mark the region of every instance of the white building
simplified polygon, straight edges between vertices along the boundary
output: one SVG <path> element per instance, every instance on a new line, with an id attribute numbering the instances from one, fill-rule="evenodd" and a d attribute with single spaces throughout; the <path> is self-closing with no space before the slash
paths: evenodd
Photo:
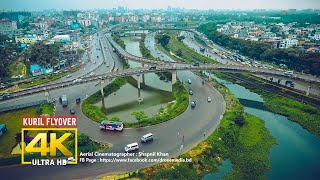
<path id="1" fill-rule="evenodd" d="M 88 20 L 82 19 L 80 20 L 79 21 L 79 22 L 81 26 L 86 26 L 84 27 L 89 26 L 91 25 L 91 20 Z"/>
<path id="2" fill-rule="evenodd" d="M 315 40 L 320 40 L 320 32 L 317 32 L 313 35 L 309 35 L 309 38 Z"/>
<path id="3" fill-rule="evenodd" d="M 295 46 L 299 45 L 298 44 L 298 40 L 296 39 L 284 39 L 280 41 L 279 48 L 289 48 Z"/>
<path id="4" fill-rule="evenodd" d="M 13 36 L 14 35 L 16 30 L 17 30 L 17 26 L 16 21 L 4 20 L 0 20 L 0 34 L 11 36 Z"/>

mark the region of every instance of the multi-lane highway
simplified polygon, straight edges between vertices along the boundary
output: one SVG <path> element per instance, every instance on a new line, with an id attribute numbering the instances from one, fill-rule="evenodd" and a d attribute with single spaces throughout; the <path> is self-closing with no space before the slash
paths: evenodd
<path id="1" fill-rule="evenodd" d="M 82 114 L 80 107 L 73 102 L 69 105 L 75 109 L 79 118 L 79 133 L 84 133 L 89 135 L 93 140 L 111 143 L 113 146 L 106 152 L 123 152 L 124 145 L 134 142 L 139 142 L 140 146 L 140 151 L 151 152 L 160 152 L 169 153 L 170 157 L 174 157 L 186 151 L 191 148 L 197 143 L 205 138 L 203 135 L 204 133 L 209 134 L 217 127 L 225 110 L 225 103 L 221 94 L 207 84 L 203 85 L 202 81 L 199 77 L 188 71 L 182 71 L 177 74 L 182 82 L 191 79 L 192 83 L 185 87 L 193 90 L 194 94 L 190 96 L 190 100 L 197 100 L 197 107 L 194 109 L 189 108 L 181 115 L 168 122 L 148 127 L 130 129 L 126 129 L 122 132 L 104 131 L 99 130 L 99 124 L 92 121 Z M 52 167 L 20 166 L 16 166 L 0 168 L 0 173 L 5 173 L 7 178 L 14 179 L 54 179 L 87 178 L 91 178 L 105 173 L 122 172 L 139 169 L 149 165 L 152 163 L 97 163 L 93 164 L 87 163 L 75 166 L 61 167 L 60 166 Z M 88 83 L 88 87 L 81 84 L 71 87 L 66 91 L 70 91 L 72 98 L 80 95 L 89 94 L 96 90 L 90 87 L 95 83 Z M 154 134 L 154 142 L 142 145 L 139 141 L 141 136 L 150 132 Z M 68 108 L 63 108 L 57 103 L 57 115 L 69 114 Z M 116 73 L 120 76 L 131 74 L 129 73 L 140 72 L 136 69 Z M 66 93 L 65 89 L 59 89 L 51 91 L 57 95 L 61 95 L 61 93 Z M 141 68 L 141 72 L 150 72 L 145 68 Z M 212 102 L 207 102 L 208 95 L 212 98 Z M 39 94 L 34 94 L 32 99 L 42 95 Z M 19 101 L 19 97 L 10 101 Z M 113 52 L 109 53 L 112 57 Z M 170 65 L 166 68 L 172 68 Z M 28 174 L 27 178 L 24 174 Z M 21 98 L 28 98 L 28 96 Z"/>

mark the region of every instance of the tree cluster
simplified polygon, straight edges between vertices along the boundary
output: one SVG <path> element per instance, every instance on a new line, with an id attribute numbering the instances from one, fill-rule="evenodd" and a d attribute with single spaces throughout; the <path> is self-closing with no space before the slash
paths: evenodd
<path id="1" fill-rule="evenodd" d="M 45 44 L 41 42 L 42 43 L 37 43 L 33 45 L 32 46 L 28 54 L 27 55 L 31 63 L 36 63 L 43 67 L 46 66 L 52 66 L 58 63 L 59 56 L 60 54 L 59 49 L 61 46 L 61 44 L 60 43 L 50 44 Z"/>
<path id="2" fill-rule="evenodd" d="M 298 71 L 303 71 L 315 75 L 320 75 L 320 58 L 319 53 L 305 52 L 294 49 L 274 49 L 269 45 L 263 42 L 248 41 L 240 39 L 235 39 L 224 34 L 216 31 L 216 24 L 210 23 L 201 26 L 197 29 L 207 35 L 207 37 L 216 43 L 226 48 L 239 51 L 240 54 L 244 55 L 256 60 L 263 60 L 272 63 L 281 64 L 285 64 L 289 68 Z"/>
<path id="3" fill-rule="evenodd" d="M 165 34 L 160 34 L 156 35 L 155 40 L 156 38 L 157 43 L 161 44 L 163 47 L 167 48 L 167 46 L 170 40 L 170 35 L 163 33 Z"/>

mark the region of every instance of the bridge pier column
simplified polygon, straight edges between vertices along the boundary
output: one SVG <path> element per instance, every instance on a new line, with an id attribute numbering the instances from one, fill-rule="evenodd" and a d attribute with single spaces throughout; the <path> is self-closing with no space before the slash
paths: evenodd
<path id="1" fill-rule="evenodd" d="M 171 79 L 173 85 L 174 84 L 177 82 L 177 73 L 178 72 L 174 71 L 172 73 L 172 81 Z"/>
<path id="2" fill-rule="evenodd" d="M 141 81 L 142 85 L 145 85 L 145 74 L 142 74 L 142 83 Z M 142 67 L 145 67 L 143 63 L 142 62 Z"/>
<path id="3" fill-rule="evenodd" d="M 136 75 L 138 76 L 138 100 L 141 99 L 141 95 L 140 91 L 141 87 L 141 76 L 140 75 Z"/>
<path id="4" fill-rule="evenodd" d="M 306 96 L 310 96 L 309 95 L 311 89 L 311 86 L 309 86 L 306 92 Z"/>
<path id="5" fill-rule="evenodd" d="M 103 85 L 101 85 L 105 82 L 104 81 L 100 81 L 100 89 L 102 101 L 102 106 L 104 110 L 106 109 L 105 105 L 104 96 L 104 92 Z"/>

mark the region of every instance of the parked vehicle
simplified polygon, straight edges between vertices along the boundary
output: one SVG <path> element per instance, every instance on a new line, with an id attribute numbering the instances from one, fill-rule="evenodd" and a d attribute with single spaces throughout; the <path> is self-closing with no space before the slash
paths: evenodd
<path id="1" fill-rule="evenodd" d="M 67 96 L 66 95 L 62 95 L 61 98 L 61 102 L 63 106 L 67 106 L 68 104 Z"/>
<path id="2" fill-rule="evenodd" d="M 208 96 L 207 101 L 210 102 L 212 101 L 210 96 L 209 98 Z"/>
<path id="3" fill-rule="evenodd" d="M 191 103 L 191 108 L 195 108 L 196 107 L 196 103 L 197 102 L 193 101 Z"/>
<path id="4" fill-rule="evenodd" d="M 122 131 L 123 129 L 123 123 L 121 122 L 117 122 L 107 121 L 105 120 L 101 122 L 100 125 L 100 129 L 113 130 Z"/>
<path id="5" fill-rule="evenodd" d="M 153 134 L 151 133 L 149 133 L 141 137 L 141 141 L 143 142 L 152 141 L 153 139 Z"/>
<path id="6" fill-rule="evenodd" d="M 193 95 L 193 91 L 191 90 L 189 90 L 189 94 L 192 95 Z"/>
<path id="7" fill-rule="evenodd" d="M 125 152 L 129 152 L 132 151 L 140 149 L 139 148 L 139 146 L 137 142 L 133 143 L 126 145 L 125 149 L 124 147 Z"/>
<path id="8" fill-rule="evenodd" d="M 81 101 L 80 97 L 76 99 L 76 102 L 78 105 Z"/>

